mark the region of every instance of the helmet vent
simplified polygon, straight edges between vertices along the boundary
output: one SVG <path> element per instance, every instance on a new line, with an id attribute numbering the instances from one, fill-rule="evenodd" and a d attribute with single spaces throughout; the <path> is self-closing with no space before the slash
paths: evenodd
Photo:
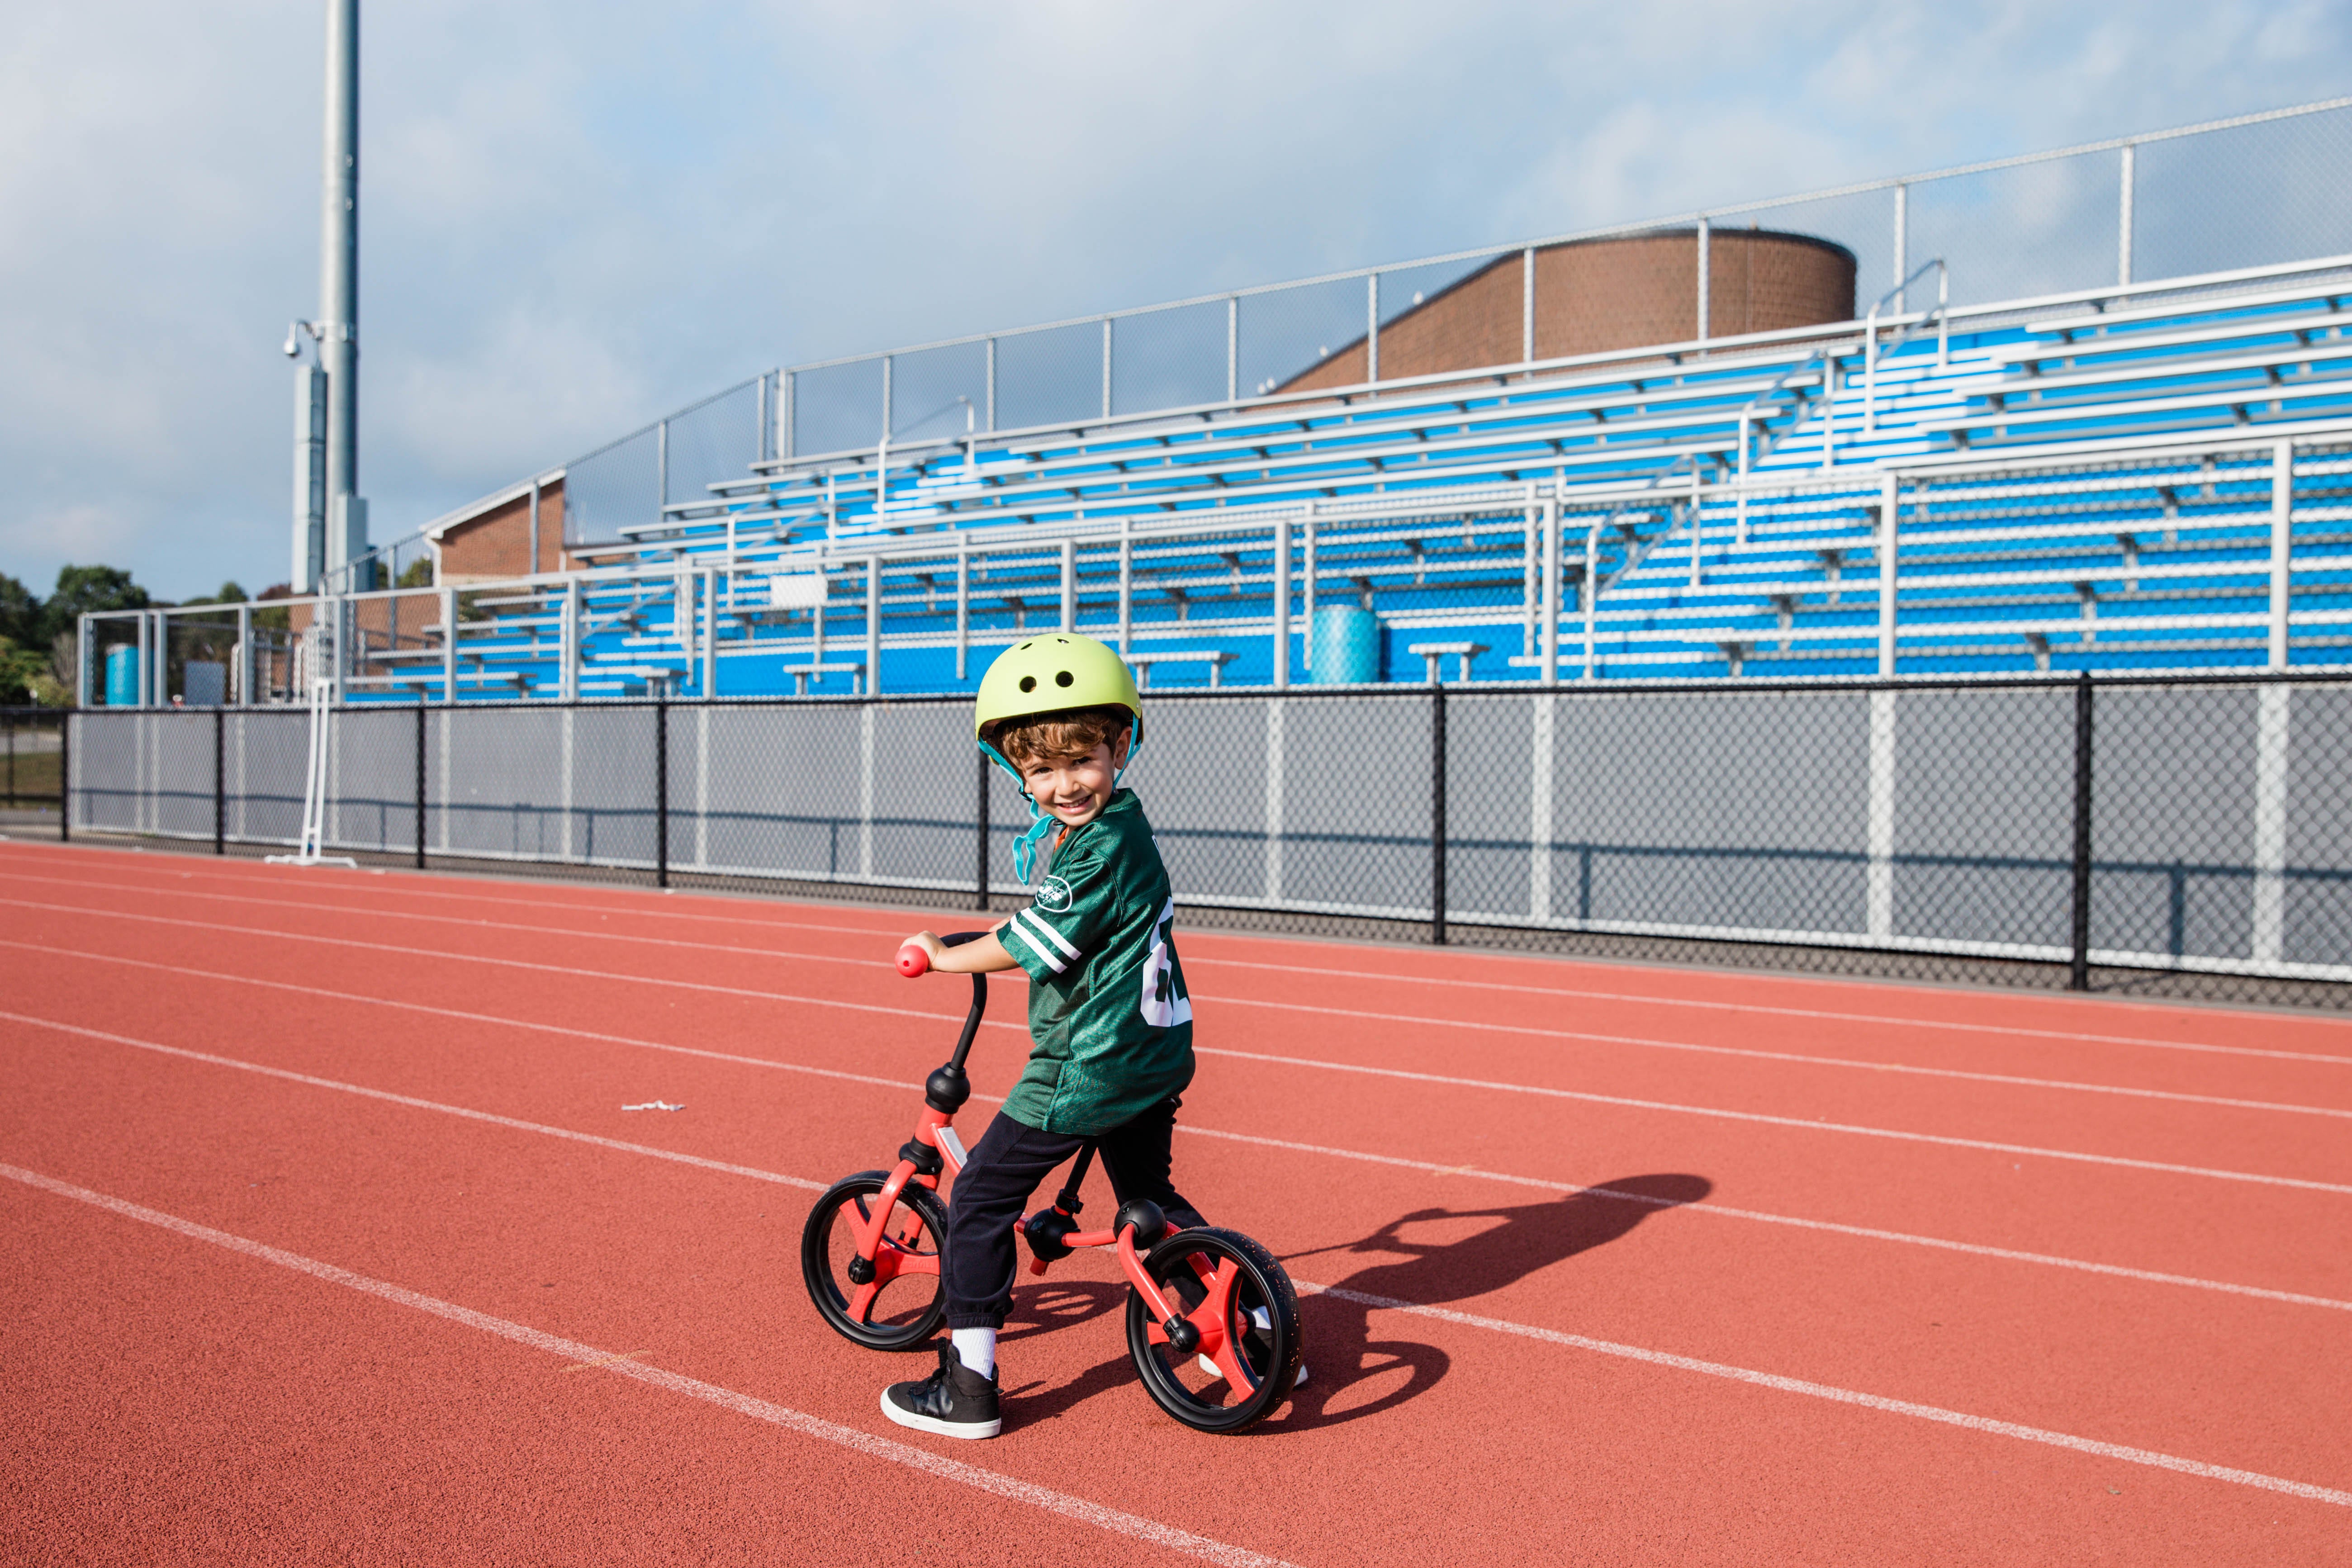
<path id="1" fill-rule="evenodd" d="M 1020 689 L 1024 693 L 1034 691 L 1036 685 L 1035 678 L 1032 676 L 1024 676 L 1019 682 Z"/>
<path id="2" fill-rule="evenodd" d="M 1066 688 L 1072 685 L 1074 680 L 1073 674 L 1069 671 L 1064 670 L 1056 673 L 1055 679 L 1057 686 Z"/>

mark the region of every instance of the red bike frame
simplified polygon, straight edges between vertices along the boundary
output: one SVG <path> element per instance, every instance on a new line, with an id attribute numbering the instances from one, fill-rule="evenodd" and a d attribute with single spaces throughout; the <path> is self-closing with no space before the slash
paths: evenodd
<path id="1" fill-rule="evenodd" d="M 1239 1268 L 1230 1261 L 1213 1269 L 1197 1255 L 1191 1259 L 1205 1292 L 1202 1300 L 1188 1313 L 1171 1301 L 1144 1267 L 1144 1256 L 1170 1228 L 1157 1206 L 1142 1201 L 1122 1206 L 1110 1229 L 1083 1232 L 1068 1228 L 1079 1205 L 1076 1191 L 1093 1157 L 1092 1145 L 1084 1150 L 1052 1208 L 1024 1217 L 1018 1227 L 1033 1247 L 1030 1273 L 1042 1276 L 1057 1258 L 1078 1248 L 1114 1247 L 1124 1275 L 1152 1312 L 1150 1343 L 1172 1343 L 1181 1353 L 1200 1355 L 1216 1365 L 1232 1388 L 1248 1388 L 1255 1383 L 1226 1332 Z M 952 1058 L 927 1079 L 924 1110 L 859 1236 L 857 1258 L 871 1272 L 852 1266 L 856 1292 L 847 1303 L 851 1320 L 864 1323 L 880 1289 L 896 1279 L 940 1273 L 940 1255 L 917 1252 L 913 1230 L 891 1234 L 900 1194 L 910 1181 L 938 1191 L 966 1164 L 969 1156 L 951 1123 L 971 1091 L 963 1066 L 986 1009 L 987 976 L 973 973 L 971 1004 Z M 898 952 L 898 968 L 911 979 L 929 972 L 925 951 L 910 944 Z M 943 940 L 959 946 L 987 932 L 960 932 Z M 909 1226 L 921 1224 L 910 1212 Z"/>

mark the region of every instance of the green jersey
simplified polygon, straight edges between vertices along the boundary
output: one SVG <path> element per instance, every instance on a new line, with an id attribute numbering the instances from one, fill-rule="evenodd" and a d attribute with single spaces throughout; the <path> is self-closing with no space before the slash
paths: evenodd
<path id="1" fill-rule="evenodd" d="M 1016 1121 L 1043 1131 L 1087 1137 L 1117 1127 L 1188 1086 L 1193 1072 L 1192 1010 L 1172 939 L 1173 906 L 1169 879 L 1139 803 L 1131 792 L 1118 791 L 1097 818 L 1065 834 L 1032 903 L 999 930 L 1000 942 L 1029 974 L 1032 1055 L 1003 1109 Z"/>

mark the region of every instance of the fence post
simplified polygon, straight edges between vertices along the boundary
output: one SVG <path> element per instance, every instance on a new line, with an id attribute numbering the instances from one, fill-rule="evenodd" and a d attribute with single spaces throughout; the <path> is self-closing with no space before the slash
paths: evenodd
<path id="1" fill-rule="evenodd" d="M 427 773 L 426 761 L 427 728 L 425 700 L 420 689 L 414 723 L 415 807 L 414 862 L 417 869 L 425 869 L 426 863 Z"/>
<path id="2" fill-rule="evenodd" d="M 0 730 L 5 730 L 6 752 L 6 797 L 8 805 L 14 806 L 17 800 L 16 779 L 14 734 L 16 727 L 14 715 L 12 711 L 5 716 L 5 723 L 0 723 Z"/>
<path id="3" fill-rule="evenodd" d="M 225 772 L 225 710 L 216 706 L 213 710 L 214 729 L 214 847 L 216 856 L 225 855 L 225 822 L 226 809 Z"/>
<path id="4" fill-rule="evenodd" d="M 70 842 L 70 737 L 73 711 L 68 710 L 61 715 L 60 731 L 60 779 L 59 795 L 60 842 Z"/>
<path id="5" fill-rule="evenodd" d="M 1432 695 L 1433 778 L 1432 794 L 1432 941 L 1433 945 L 1446 944 L 1446 888 L 1447 756 L 1445 689 L 1442 683 L 1434 686 Z"/>
<path id="6" fill-rule="evenodd" d="M 989 906 L 990 770 L 992 764 L 985 753 L 979 753 L 977 757 L 978 768 L 977 820 L 978 826 L 974 909 L 985 912 Z"/>
<path id="7" fill-rule="evenodd" d="M 2084 991 L 2089 988 L 2089 955 L 2091 916 L 2094 684 L 2087 669 L 2079 675 L 2075 694 L 2074 730 L 2074 779 L 2072 869 L 2071 990 Z"/>

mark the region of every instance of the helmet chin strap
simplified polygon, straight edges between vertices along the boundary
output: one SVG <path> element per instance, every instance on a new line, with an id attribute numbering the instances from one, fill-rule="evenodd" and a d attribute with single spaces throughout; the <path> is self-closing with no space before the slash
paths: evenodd
<path id="1" fill-rule="evenodd" d="M 1045 812 L 1031 793 L 1018 770 L 992 744 L 982 740 L 980 748 L 1013 779 L 1032 814 L 1032 822 L 1025 833 L 1013 843 L 1015 879 L 1026 886 L 1031 879 L 1038 844 L 1059 824 L 1059 819 Z M 1114 795 L 1140 742 L 1130 742 L 1127 760 L 1115 771 L 1113 784 Z"/>

